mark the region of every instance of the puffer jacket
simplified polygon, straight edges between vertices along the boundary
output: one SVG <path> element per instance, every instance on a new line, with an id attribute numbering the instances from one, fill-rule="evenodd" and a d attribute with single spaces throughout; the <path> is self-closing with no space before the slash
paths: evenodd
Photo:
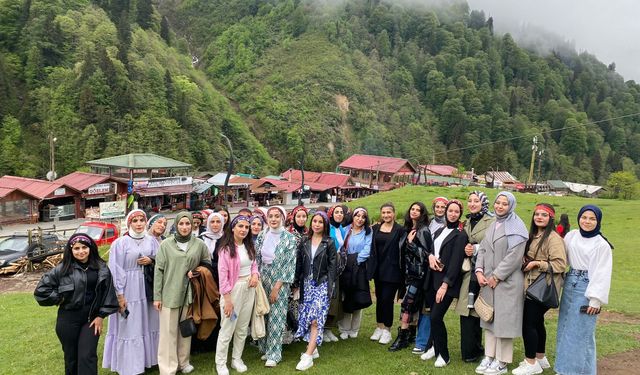
<path id="1" fill-rule="evenodd" d="M 405 265 L 406 281 L 409 282 L 416 280 L 420 280 L 424 278 L 429 269 L 428 264 L 428 255 L 432 252 L 433 246 L 432 238 L 428 226 L 424 226 L 418 229 L 413 241 L 410 244 L 407 240 L 409 234 L 405 233 L 401 239 L 401 242 L 405 248 L 404 254 L 405 256 L 404 263 Z"/>
<path id="2" fill-rule="evenodd" d="M 59 305 L 59 309 L 70 310 L 82 309 L 84 303 L 87 281 L 85 272 L 80 265 L 74 262 L 70 272 L 66 274 L 62 274 L 62 263 L 45 274 L 38 284 L 34 292 L 34 296 L 37 302 L 42 306 L 48 306 Z M 110 271 L 106 263 L 100 261 L 98 272 L 98 280 L 95 292 L 95 297 L 90 308 L 88 320 L 92 320 L 96 317 L 106 318 L 109 315 L 118 311 L 119 306 Z"/>

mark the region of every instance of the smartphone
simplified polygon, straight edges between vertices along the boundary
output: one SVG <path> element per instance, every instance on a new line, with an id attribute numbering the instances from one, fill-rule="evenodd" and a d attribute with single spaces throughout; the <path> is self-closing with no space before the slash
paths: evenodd
<path id="1" fill-rule="evenodd" d="M 130 310 L 126 309 L 124 311 L 119 314 L 125 319 L 127 319 L 129 315 L 129 311 Z"/>
<path id="2" fill-rule="evenodd" d="M 234 310 L 231 315 L 230 318 L 231 321 L 235 321 L 237 319 L 237 315 L 235 311 L 236 310 Z"/>
<path id="3" fill-rule="evenodd" d="M 589 306 L 585 305 L 584 305 L 580 307 L 580 312 L 582 313 L 586 313 Z M 601 310 L 599 310 L 595 313 L 598 314 L 599 314 Z"/>

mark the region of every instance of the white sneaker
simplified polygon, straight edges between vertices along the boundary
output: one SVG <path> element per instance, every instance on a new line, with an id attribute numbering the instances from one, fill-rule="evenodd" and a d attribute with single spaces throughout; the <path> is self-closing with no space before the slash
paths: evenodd
<path id="1" fill-rule="evenodd" d="M 512 374 L 517 375 L 531 375 L 540 374 L 544 371 L 543 370 L 541 366 L 537 360 L 534 361 L 534 364 L 531 364 L 525 360 L 525 361 L 521 362 L 518 368 L 512 370 Z"/>
<path id="2" fill-rule="evenodd" d="M 319 358 L 320 357 L 318 349 L 316 348 L 312 354 L 312 358 L 315 359 Z"/>
<path id="3" fill-rule="evenodd" d="M 262 361 L 266 361 L 267 359 L 267 355 L 265 354 L 260 357 L 260 358 Z"/>
<path id="4" fill-rule="evenodd" d="M 194 371 L 194 366 L 190 364 L 185 365 L 180 371 L 184 374 L 186 374 L 190 373 Z"/>
<path id="5" fill-rule="evenodd" d="M 304 352 L 301 356 L 300 360 L 296 367 L 296 370 L 303 371 L 307 370 L 313 366 L 313 357 L 305 353 Z"/>
<path id="6" fill-rule="evenodd" d="M 494 360 L 488 368 L 484 371 L 484 375 L 499 375 L 508 373 L 507 363 L 496 360 Z"/>
<path id="7" fill-rule="evenodd" d="M 420 356 L 421 359 L 427 361 L 425 360 L 429 360 L 435 357 L 435 350 L 432 345 L 432 347 L 430 348 Z"/>
<path id="8" fill-rule="evenodd" d="M 373 333 L 370 338 L 372 341 L 376 341 L 380 340 L 384 330 L 378 327 L 376 327 Z"/>
<path id="9" fill-rule="evenodd" d="M 349 337 L 349 333 L 345 331 L 346 332 L 341 332 L 339 337 L 343 340 L 347 340 Z"/>
<path id="10" fill-rule="evenodd" d="M 229 371 L 226 365 L 216 365 L 216 369 L 217 375 L 229 375 Z"/>
<path id="11" fill-rule="evenodd" d="M 265 366 L 266 367 L 275 367 L 277 366 L 277 362 L 273 360 L 269 360 L 271 359 L 267 360 L 266 359 Z"/>
<path id="12" fill-rule="evenodd" d="M 392 337 L 391 332 L 385 329 L 381 330 L 383 331 L 380 338 L 378 342 L 381 344 L 385 345 L 390 343 L 392 341 Z"/>
<path id="13" fill-rule="evenodd" d="M 437 368 L 441 368 L 446 366 L 449 362 L 445 362 L 445 361 L 440 354 L 438 356 L 434 364 L 435 367 Z"/>
<path id="14" fill-rule="evenodd" d="M 412 350 L 412 354 L 419 355 L 421 355 L 425 353 L 425 350 L 421 348 L 417 347 L 414 347 Z"/>
<path id="15" fill-rule="evenodd" d="M 358 331 L 350 331 L 348 334 L 350 338 L 357 338 L 358 336 Z"/>
<path id="16" fill-rule="evenodd" d="M 547 369 L 551 367 L 549 362 L 546 356 L 545 356 L 541 359 L 537 359 L 537 361 L 542 369 Z"/>
<path id="17" fill-rule="evenodd" d="M 234 369 L 239 373 L 243 373 L 247 371 L 248 369 L 247 367 L 242 360 L 243 359 L 232 359 L 231 364 L 231 368 Z"/>
<path id="18" fill-rule="evenodd" d="M 330 342 L 337 342 L 339 341 L 338 336 L 337 338 L 330 329 L 325 329 L 324 332 L 323 337 L 323 341 Z"/>
<path id="19" fill-rule="evenodd" d="M 484 374 L 485 371 L 490 367 L 494 360 L 493 358 L 486 356 L 485 356 L 479 365 L 476 367 L 475 372 L 478 374 Z"/>

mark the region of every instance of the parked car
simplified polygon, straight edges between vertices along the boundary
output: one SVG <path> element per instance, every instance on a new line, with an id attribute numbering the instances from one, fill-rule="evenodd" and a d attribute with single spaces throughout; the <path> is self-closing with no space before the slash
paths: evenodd
<path id="1" fill-rule="evenodd" d="M 33 262 L 41 262 L 47 257 L 53 255 L 58 254 L 63 252 L 64 242 L 58 235 L 51 233 L 32 232 L 31 234 L 27 233 L 16 233 L 10 236 L 0 240 L 0 267 L 5 267 L 23 257 L 27 258 Z"/>
<path id="2" fill-rule="evenodd" d="M 92 221 L 82 223 L 76 230 L 75 233 L 82 233 L 86 234 L 92 238 L 96 242 L 98 246 L 109 245 L 115 241 L 119 236 L 120 232 L 116 224 L 106 222 Z"/>

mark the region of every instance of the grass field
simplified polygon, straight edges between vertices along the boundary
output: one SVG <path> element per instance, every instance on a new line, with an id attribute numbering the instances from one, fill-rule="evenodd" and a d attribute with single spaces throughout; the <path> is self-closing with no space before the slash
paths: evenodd
<path id="1" fill-rule="evenodd" d="M 575 229 L 576 225 L 575 215 L 582 204 L 593 203 L 601 207 L 604 213 L 603 232 L 615 246 L 613 279 L 610 303 L 604 310 L 622 314 L 613 314 L 614 318 L 599 322 L 597 331 L 598 357 L 640 348 L 640 303 L 636 301 L 637 291 L 635 280 L 639 274 L 640 268 L 634 255 L 636 237 L 633 225 L 638 223 L 634 214 L 640 210 L 640 201 L 623 201 L 588 199 L 573 197 L 552 197 L 516 194 L 518 201 L 517 212 L 528 225 L 534 205 L 539 201 L 554 204 L 558 213 L 567 212 Z M 63 373 L 62 351 L 54 332 L 56 309 L 39 307 L 30 293 L 11 293 L 0 295 L 0 374 L 54 374 Z M 339 373 L 360 374 L 472 374 L 476 364 L 465 364 L 460 361 L 458 316 L 453 312 L 449 312 L 446 318 L 452 360 L 450 365 L 443 369 L 434 369 L 432 361 L 424 362 L 406 350 L 396 353 L 389 353 L 385 347 L 369 340 L 375 321 L 374 308 L 370 307 L 366 311 L 358 339 L 325 344 L 320 349 L 321 356 L 307 373 L 314 374 L 335 374 Z M 439 195 L 466 200 L 469 189 L 409 187 L 394 191 L 376 195 L 357 201 L 351 202 L 350 206 L 364 205 L 375 219 L 381 204 L 388 201 L 394 202 L 400 217 L 413 201 L 420 200 L 429 206 L 432 199 Z M 251 374 L 293 374 L 300 354 L 304 349 L 304 344 L 297 343 L 284 348 L 284 361 L 272 370 L 264 368 L 256 349 L 247 345 L 244 358 Z M 195 374 L 214 374 L 213 352 L 194 356 L 192 362 L 196 368 Z M 556 311 L 547 314 L 547 353 L 553 363 L 555 347 Z M 520 361 L 523 356 L 522 339 L 516 339 L 514 361 Z M 498 191 L 488 191 L 489 197 L 492 201 Z M 101 357 L 103 342 L 102 338 L 99 351 Z M 146 373 L 157 374 L 157 369 Z M 101 369 L 100 374 L 110 374 Z M 552 374 L 551 369 L 544 372 Z"/>

